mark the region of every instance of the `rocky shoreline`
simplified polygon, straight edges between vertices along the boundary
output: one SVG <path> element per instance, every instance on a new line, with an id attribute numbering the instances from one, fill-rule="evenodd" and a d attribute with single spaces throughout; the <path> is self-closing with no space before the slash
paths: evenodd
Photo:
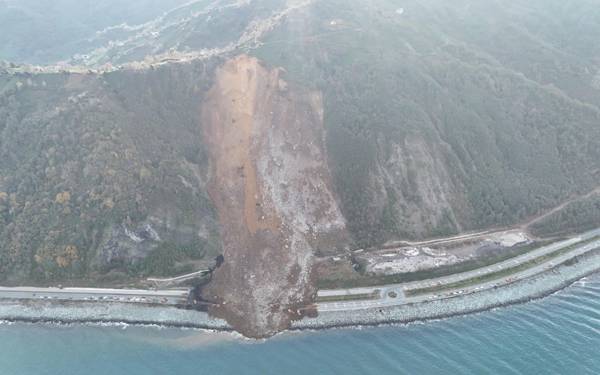
<path id="1" fill-rule="evenodd" d="M 486 291 L 439 300 L 389 307 L 340 312 L 321 312 L 318 317 L 306 318 L 292 323 L 290 330 L 323 329 L 358 326 L 371 326 L 432 320 L 480 312 L 500 307 L 527 302 L 545 297 L 569 286 L 580 279 L 596 272 L 600 271 L 600 248 L 582 256 L 578 257 L 534 277 Z M 119 303 L 101 304 L 92 302 L 78 303 L 59 303 L 53 302 L 4 300 L 0 302 L 0 321 L 13 322 L 73 324 L 123 323 L 133 325 L 156 325 L 168 327 L 189 328 L 224 331 L 232 331 L 231 327 L 223 320 L 211 317 L 205 312 L 168 307 Z"/>
<path id="2" fill-rule="evenodd" d="M 563 264 L 534 277 L 486 291 L 444 299 L 390 307 L 354 311 L 321 313 L 318 318 L 306 318 L 294 324 L 291 330 L 314 329 L 322 329 L 359 326 L 374 326 L 390 324 L 399 324 L 440 319 L 482 312 L 497 308 L 528 302 L 548 296 L 569 286 L 585 277 L 600 271 L 600 249 L 573 259 L 578 261 L 571 265 Z"/>

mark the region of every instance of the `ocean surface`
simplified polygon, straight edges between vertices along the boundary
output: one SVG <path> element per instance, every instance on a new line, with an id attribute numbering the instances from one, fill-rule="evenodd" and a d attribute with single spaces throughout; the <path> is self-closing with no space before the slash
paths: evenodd
<path id="1" fill-rule="evenodd" d="M 233 334 L 152 327 L 115 326 L 0 324 L 0 375 L 68 375 L 209 374 L 420 374 L 600 374 L 600 276 L 595 275 L 543 300 L 467 316 L 416 324 L 370 328 L 288 333 L 260 342 L 243 339 Z"/>

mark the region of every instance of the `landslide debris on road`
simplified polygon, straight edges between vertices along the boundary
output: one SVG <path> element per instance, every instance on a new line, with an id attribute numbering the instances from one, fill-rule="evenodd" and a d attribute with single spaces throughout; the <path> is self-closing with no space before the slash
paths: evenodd
<path id="1" fill-rule="evenodd" d="M 242 55 L 228 61 L 217 71 L 215 83 L 203 105 L 203 126 L 212 166 L 209 193 L 217 209 L 222 229 L 222 238 L 225 263 L 214 272 L 213 280 L 203 291 L 203 298 L 216 303 L 211 312 L 225 319 L 237 330 L 250 337 L 266 337 L 288 327 L 292 319 L 300 317 L 299 307 L 311 302 L 315 294 L 312 265 L 314 248 L 331 245 L 345 237 L 345 223 L 332 192 L 324 145 L 323 114 L 321 95 L 301 89 L 285 82 L 280 69 L 269 69 L 261 65 L 257 59 Z"/>

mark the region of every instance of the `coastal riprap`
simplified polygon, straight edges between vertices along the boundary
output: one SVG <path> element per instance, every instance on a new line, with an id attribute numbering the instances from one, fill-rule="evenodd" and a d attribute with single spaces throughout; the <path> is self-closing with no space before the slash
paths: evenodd
<path id="1" fill-rule="evenodd" d="M 292 329 L 315 329 L 346 326 L 371 325 L 399 322 L 409 322 L 440 318 L 482 311 L 505 305 L 529 301 L 535 298 L 545 296 L 568 285 L 589 274 L 600 270 L 600 251 L 595 250 L 549 271 L 521 281 L 481 292 L 437 300 L 387 307 L 335 312 L 320 312 L 318 317 L 306 318 L 292 323 Z M 229 330 L 227 323 L 220 319 L 216 319 L 203 312 L 166 307 L 137 306 L 133 304 L 113 303 L 106 304 L 88 303 L 69 303 L 59 304 L 47 302 L 33 302 L 26 304 L 14 301 L 0 301 L 0 320 L 37 322 L 41 321 L 50 322 L 54 321 L 71 323 L 78 322 L 120 322 L 164 325 L 169 326 L 205 328 L 223 330 Z"/>
<path id="2" fill-rule="evenodd" d="M 19 375 L 121 375 L 176 374 L 180 375 L 221 374 L 267 375 L 276 374 L 302 375 L 307 374 L 385 375 L 500 374 L 564 374 L 593 375 L 600 372 L 598 321 L 600 306 L 600 276 L 594 276 L 543 300 L 469 316 L 417 324 L 361 329 L 349 329 L 283 334 L 269 340 L 256 342 L 241 339 L 235 334 L 218 334 L 202 331 L 148 327 L 12 324 L 0 324 L 0 368 L 2 374 Z"/>

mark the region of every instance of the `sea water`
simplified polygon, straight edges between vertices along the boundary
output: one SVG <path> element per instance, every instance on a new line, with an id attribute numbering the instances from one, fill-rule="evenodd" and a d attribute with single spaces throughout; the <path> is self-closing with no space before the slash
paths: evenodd
<path id="1" fill-rule="evenodd" d="M 70 325 L 0 324 L 0 375 L 66 375 L 211 374 L 418 374 L 600 374 L 600 276 L 595 275 L 542 300 L 467 316 L 410 325 L 355 329 L 337 329 L 324 331 L 286 333 L 264 341 L 246 340 L 234 334 L 154 327 Z"/>

